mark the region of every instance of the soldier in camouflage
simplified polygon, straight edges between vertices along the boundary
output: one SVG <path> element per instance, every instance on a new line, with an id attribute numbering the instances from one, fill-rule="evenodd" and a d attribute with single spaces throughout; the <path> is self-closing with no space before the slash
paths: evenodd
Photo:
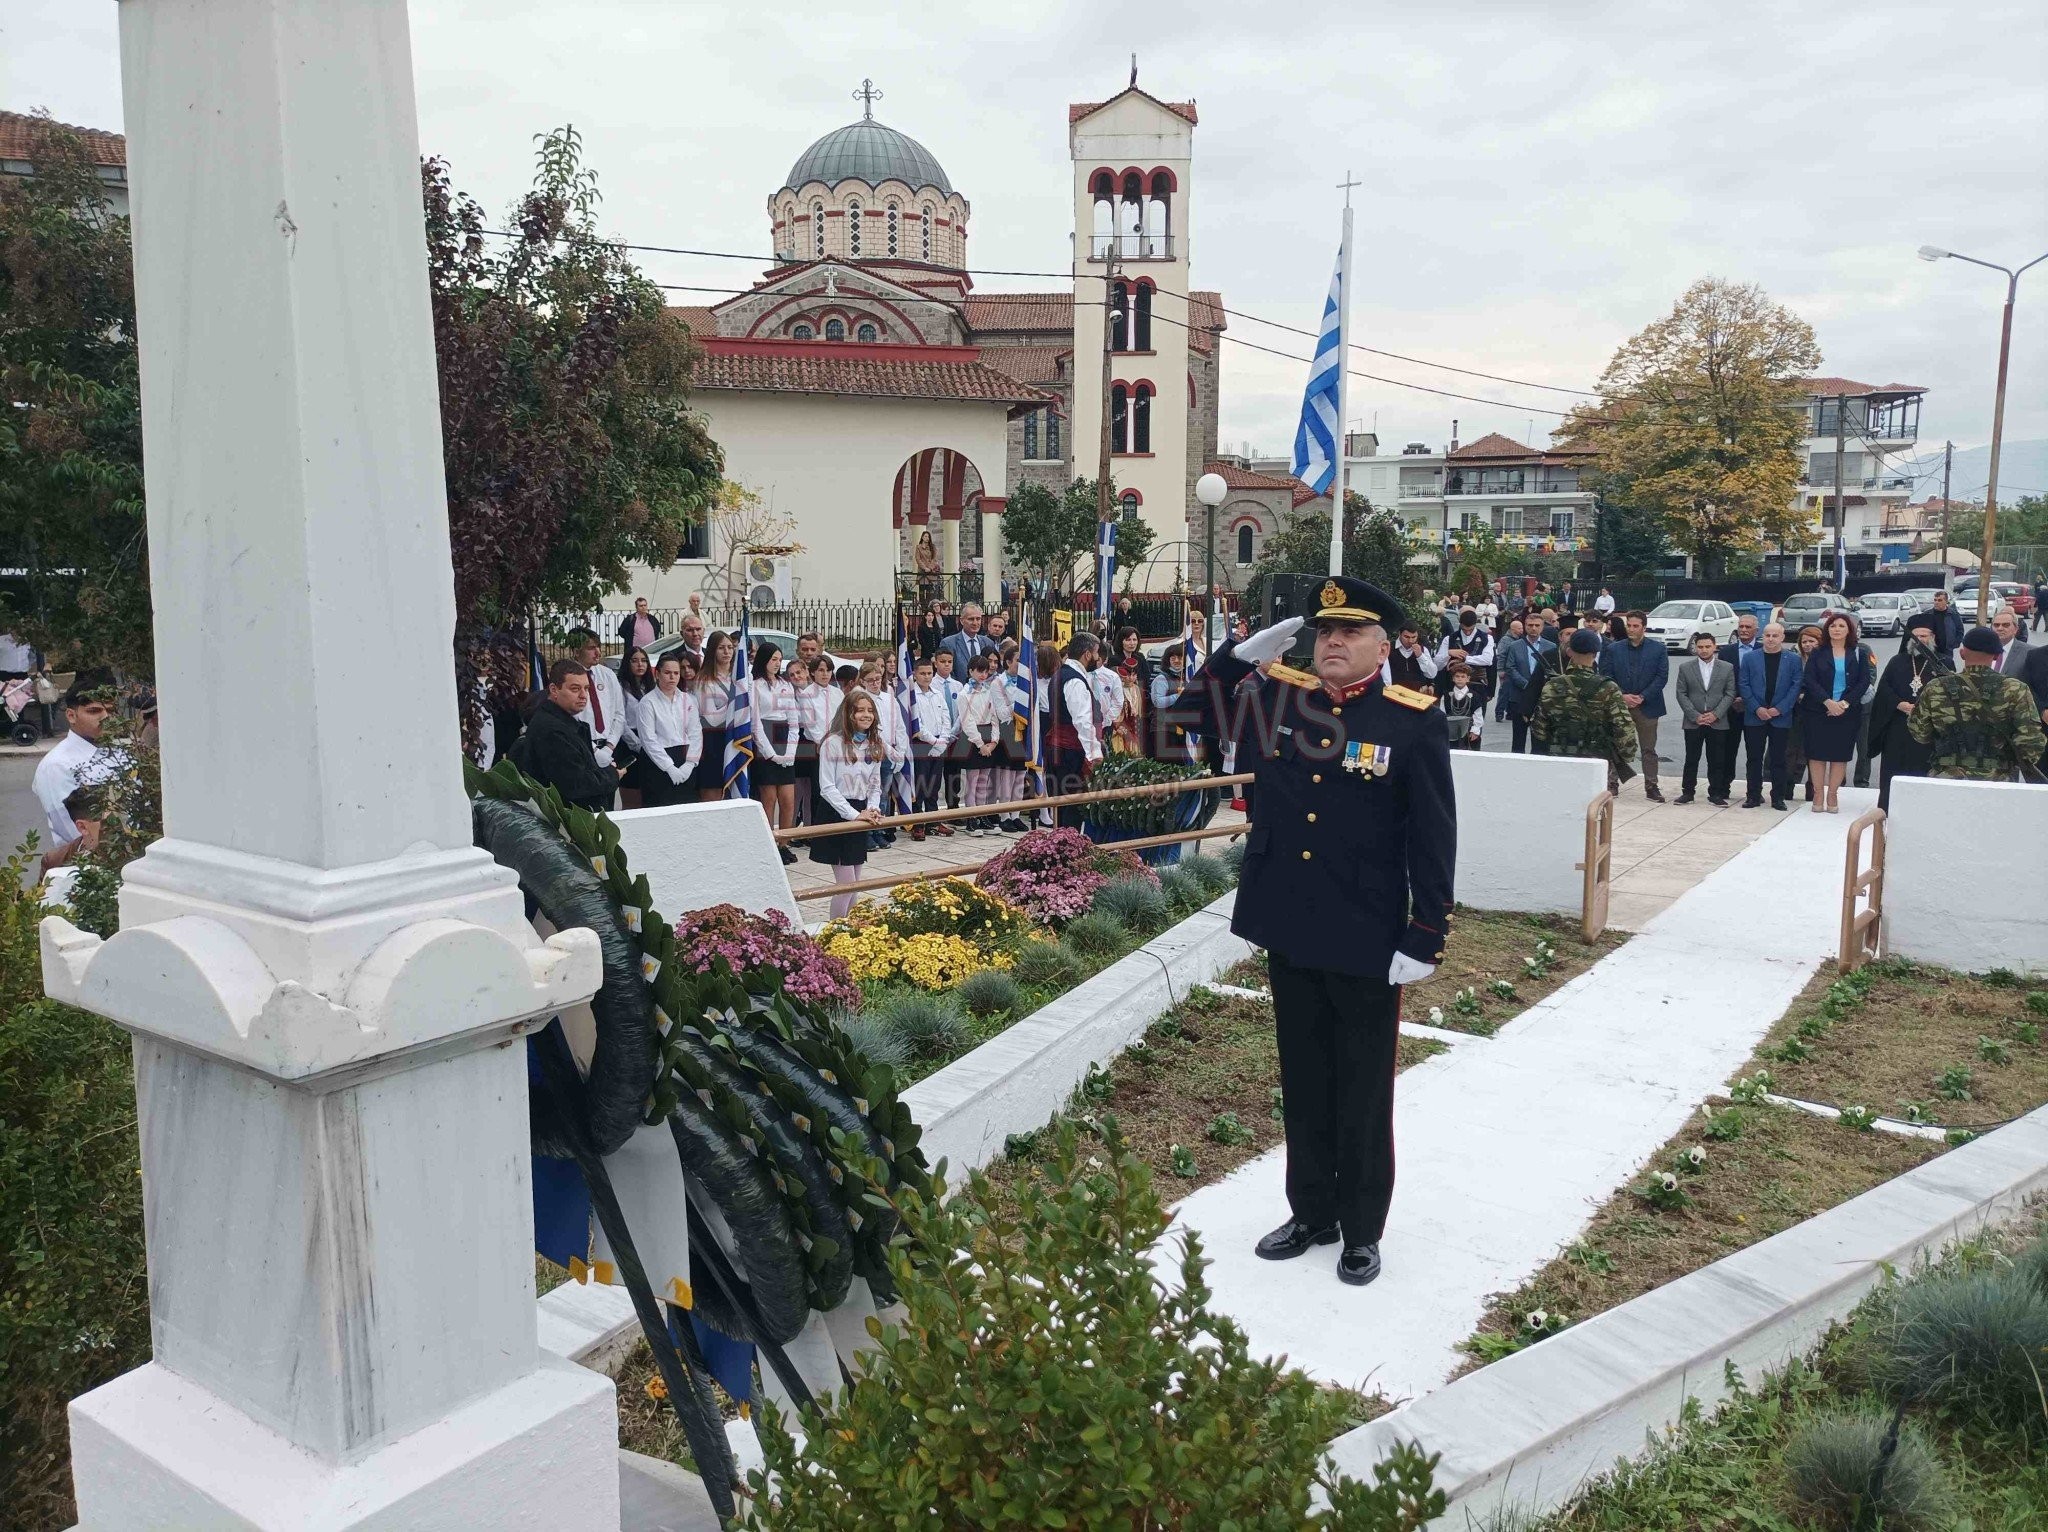
<path id="1" fill-rule="evenodd" d="M 1635 775 L 1638 734 L 1618 684 L 1595 669 L 1601 646 L 1597 635 L 1583 630 L 1573 634 L 1568 647 L 1568 665 L 1564 672 L 1549 679 L 1544 685 L 1530 727 L 1537 754 L 1602 759 L 1608 763 L 1608 785 L 1610 792 Z"/>
<path id="2" fill-rule="evenodd" d="M 2002 645 L 1989 627 L 1976 627 L 1965 636 L 1960 652 L 1963 668 L 1959 673 L 1936 676 L 1923 687 L 1907 721 L 1912 739 L 1933 749 L 1927 773 L 1930 777 L 1997 782 L 2041 779 L 2037 763 L 2048 746 L 2030 688 L 2018 678 L 1999 673 L 1996 667 Z"/>

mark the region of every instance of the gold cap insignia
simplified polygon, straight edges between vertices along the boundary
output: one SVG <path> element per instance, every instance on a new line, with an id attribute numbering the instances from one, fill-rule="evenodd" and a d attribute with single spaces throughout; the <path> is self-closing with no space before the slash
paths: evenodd
<path id="1" fill-rule="evenodd" d="M 1345 600 L 1344 592 L 1334 580 L 1328 580 L 1319 592 L 1320 605 L 1324 608 L 1328 608 L 1342 605 Z"/>

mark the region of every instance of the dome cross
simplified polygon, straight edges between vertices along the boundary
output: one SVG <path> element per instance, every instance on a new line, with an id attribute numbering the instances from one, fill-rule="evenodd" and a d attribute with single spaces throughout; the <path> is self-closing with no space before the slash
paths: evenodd
<path id="1" fill-rule="evenodd" d="M 872 79 L 864 78 L 859 89 L 852 93 L 854 98 L 863 102 L 863 120 L 873 121 L 872 104 L 874 100 L 881 99 L 884 93 L 873 86 Z"/>

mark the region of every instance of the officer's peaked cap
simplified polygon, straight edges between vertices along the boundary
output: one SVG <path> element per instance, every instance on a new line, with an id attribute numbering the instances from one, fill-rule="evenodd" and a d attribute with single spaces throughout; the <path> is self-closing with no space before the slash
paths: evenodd
<path id="1" fill-rule="evenodd" d="M 1307 614 L 1312 622 L 1326 620 L 1377 624 L 1391 632 L 1398 631 L 1407 621 L 1399 600 L 1367 581 L 1339 575 L 1328 577 L 1311 591 Z"/>

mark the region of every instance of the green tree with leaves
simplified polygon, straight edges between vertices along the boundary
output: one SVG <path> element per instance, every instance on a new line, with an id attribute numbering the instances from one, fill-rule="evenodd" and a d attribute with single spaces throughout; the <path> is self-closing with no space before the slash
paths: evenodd
<path id="1" fill-rule="evenodd" d="M 1592 484 L 1611 502 L 1659 515 L 1676 545 L 1695 557 L 1703 574 L 1712 578 L 1728 554 L 1804 538 L 1808 518 L 1793 498 L 1805 464 L 1806 412 L 1802 380 L 1822 359 L 1811 326 L 1756 287 L 1707 277 L 1690 286 L 1667 315 L 1635 335 L 1618 350 L 1599 381 L 1599 401 L 1575 408 L 1555 437 L 1556 444 L 1593 450 Z"/>
<path id="2" fill-rule="evenodd" d="M 153 669 L 133 287 L 127 218 L 115 215 L 85 144 L 75 132 L 42 116 L 31 127 L 34 175 L 0 177 L 0 395 L 12 408 L 0 409 L 0 566 L 25 572 L 0 582 L 0 631 L 13 631 L 46 652 L 59 667 L 81 663 L 110 666 L 129 676 L 147 675 Z"/>
<path id="3" fill-rule="evenodd" d="M 1995 526 L 1996 540 L 2000 546 L 2048 546 L 2048 494 L 2033 494 L 1999 507 Z M 1981 551 L 1985 518 L 1984 506 L 1980 503 L 1967 509 L 1951 510 L 1949 544 L 1960 548 Z"/>
<path id="4" fill-rule="evenodd" d="M 1117 569 L 1125 593 L 1131 592 L 1135 578 L 1153 549 L 1156 539 L 1152 525 L 1136 512 L 1127 512 L 1118 518 L 1116 551 Z"/>
<path id="5" fill-rule="evenodd" d="M 1605 577 L 1610 580 L 1650 576 L 1662 567 L 1668 558 L 1672 547 L 1663 515 L 1604 497 L 1595 521 L 1594 542 L 1596 556 Z"/>
<path id="6" fill-rule="evenodd" d="M 1084 477 L 1072 480 L 1060 494 L 1039 483 L 1022 483 L 1012 491 L 1001 519 L 1008 568 L 1021 569 L 1054 593 L 1073 589 L 1076 565 L 1094 550 L 1097 522 L 1096 481 Z"/>
<path id="7" fill-rule="evenodd" d="M 1368 581 L 1411 605 L 1421 592 L 1420 567 L 1408 562 L 1414 552 L 1391 514 L 1374 509 L 1366 497 L 1354 491 L 1346 491 L 1343 574 Z M 1267 583 L 1273 575 L 1285 573 L 1311 574 L 1328 572 L 1331 530 L 1328 512 L 1308 512 L 1296 517 L 1267 539 L 1245 585 L 1245 608 L 1256 611 L 1263 608 Z"/>

